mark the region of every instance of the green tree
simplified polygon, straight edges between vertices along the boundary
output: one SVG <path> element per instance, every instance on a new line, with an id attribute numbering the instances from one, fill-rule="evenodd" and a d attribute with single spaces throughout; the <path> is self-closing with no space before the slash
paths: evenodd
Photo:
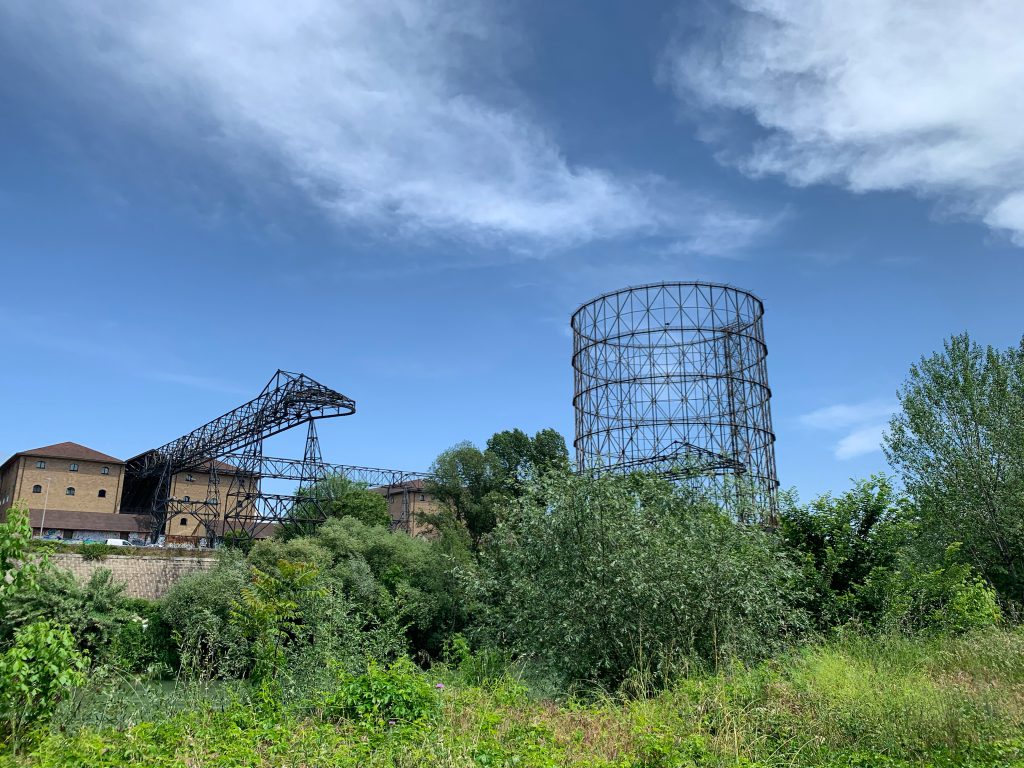
<path id="1" fill-rule="evenodd" d="M 471 570 L 473 562 L 468 549 L 457 537 L 442 530 L 440 536 L 428 539 L 376 526 L 368 526 L 352 518 L 343 518 L 326 522 L 310 540 L 317 548 L 330 553 L 331 561 L 324 565 L 342 584 L 347 599 L 375 626 L 394 620 L 404 625 L 409 642 L 414 650 L 438 654 L 450 635 L 463 629 L 466 623 L 468 606 L 464 591 L 455 576 L 455 570 Z"/>
<path id="2" fill-rule="evenodd" d="M 309 489 L 299 495 L 306 497 L 298 501 L 293 516 L 297 521 L 316 520 L 322 514 L 329 518 L 354 518 L 367 525 L 388 526 L 391 522 L 385 497 L 369 489 L 366 484 L 353 481 L 341 475 L 332 475 L 317 482 Z M 318 523 L 294 522 L 284 522 L 278 528 L 278 537 L 286 538 L 306 535 L 314 531 Z"/>
<path id="3" fill-rule="evenodd" d="M 0 523 L 0 612 L 5 612 L 7 602 L 18 594 L 32 590 L 41 571 L 45 565 L 45 561 L 36 562 L 32 558 L 29 548 L 31 543 L 32 533 L 29 523 L 29 512 L 26 504 L 22 501 L 17 501 L 6 513 L 6 519 Z"/>
<path id="4" fill-rule="evenodd" d="M 28 510 L 24 502 L 16 502 L 7 512 L 6 520 L 0 524 L 0 605 L 6 637 L 0 638 L 0 721 L 17 748 L 17 741 L 26 727 L 37 721 L 46 719 L 62 699 L 84 681 L 84 672 L 88 665 L 87 659 L 76 647 L 75 640 L 66 626 L 45 621 L 36 621 L 17 628 L 11 637 L 9 630 L 13 627 L 8 613 L 16 602 L 38 593 L 40 577 L 51 570 L 47 560 L 34 561 L 29 550 L 31 535 Z"/>
<path id="5" fill-rule="evenodd" d="M 287 646 L 294 641 L 302 622 L 301 606 L 310 594 L 324 595 L 324 588 L 317 583 L 318 571 L 315 566 L 305 562 L 291 562 L 282 559 L 277 565 L 277 574 L 270 574 L 253 568 L 251 580 L 232 607 L 230 620 L 251 643 L 255 662 L 251 675 L 255 683 L 268 683 L 284 670 Z"/>
<path id="6" fill-rule="evenodd" d="M 800 505 L 784 497 L 780 509 L 780 535 L 793 551 L 795 559 L 803 565 L 808 591 L 808 607 L 822 629 L 839 625 L 873 608 L 858 600 L 857 588 L 863 585 L 875 568 L 894 568 L 904 555 L 913 535 L 912 510 L 907 499 L 897 493 L 886 475 L 876 475 L 856 483 L 852 489 L 838 496 L 824 494 L 807 505 Z"/>
<path id="7" fill-rule="evenodd" d="M 84 682 L 88 661 L 78 649 L 68 627 L 43 621 L 27 625 L 16 631 L 13 644 L 0 656 L 0 715 L 10 735 L 16 740 L 29 724 L 48 718 L 63 698 Z"/>
<path id="8" fill-rule="evenodd" d="M 567 471 L 569 467 L 568 453 L 564 439 L 556 430 L 542 429 L 532 439 L 520 428 L 494 433 L 483 451 L 469 442 L 460 443 L 441 453 L 432 466 L 432 479 L 427 482 L 427 490 L 448 509 L 455 519 L 465 526 L 475 546 L 498 522 L 498 510 L 508 499 L 520 497 L 525 481 L 555 471 Z"/>
<path id="9" fill-rule="evenodd" d="M 469 442 L 462 442 L 441 453 L 431 467 L 432 478 L 426 482 L 426 490 L 438 501 L 445 506 L 457 521 L 464 525 L 474 543 L 493 528 L 496 522 L 495 499 L 498 488 L 493 459 Z"/>
<path id="10" fill-rule="evenodd" d="M 590 477 L 552 472 L 530 482 L 521 498 L 512 501 L 482 551 L 479 584 L 486 634 L 494 645 L 537 662 L 567 684 L 583 682 L 615 686 L 632 677 L 657 685 L 667 682 L 684 662 L 715 664 L 732 657 L 748 659 L 764 656 L 794 638 L 806 625 L 806 617 L 797 604 L 797 570 L 768 533 L 732 522 L 711 504 L 666 481 L 646 475 Z"/>
<path id="11" fill-rule="evenodd" d="M 920 518 L 919 548 L 934 564 L 939 564 L 948 545 L 962 541 L 964 554 L 1003 595 L 1018 601 L 1024 600 L 1024 343 L 1005 350 L 980 346 L 964 334 L 946 340 L 942 351 L 925 358 L 912 367 L 900 394 L 901 411 L 893 418 L 884 444 L 888 459 L 901 472 L 904 484 L 918 506 Z"/>

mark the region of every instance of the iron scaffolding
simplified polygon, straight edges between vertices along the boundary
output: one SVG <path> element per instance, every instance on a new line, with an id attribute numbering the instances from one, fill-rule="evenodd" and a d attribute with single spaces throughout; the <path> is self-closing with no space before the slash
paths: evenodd
<path id="1" fill-rule="evenodd" d="M 699 487 L 737 519 L 775 525 L 777 514 L 777 480 L 763 324 L 763 302 L 749 292 L 724 284 L 696 282 L 666 282 L 633 287 L 606 293 L 580 306 L 572 316 L 576 461 L 580 471 L 607 472 L 649 471 Z"/>
<path id="2" fill-rule="evenodd" d="M 160 447 L 145 452 L 127 462 L 124 497 L 120 511 L 152 516 L 151 536 L 155 541 L 164 531 L 169 517 L 180 515 L 193 518 L 202 525 L 208 545 L 230 532 L 253 534 L 262 526 L 285 522 L 316 526 L 327 517 L 324 501 L 311 491 L 316 484 L 335 474 L 363 484 L 383 486 L 390 497 L 392 488 L 404 488 L 409 481 L 429 477 L 423 473 L 324 463 L 315 425 L 317 420 L 355 414 L 356 404 L 352 399 L 325 386 L 303 374 L 278 370 L 257 397 L 200 427 Z M 305 424 L 306 438 L 303 459 L 282 459 L 263 456 L 264 439 Z M 171 494 L 172 480 L 178 474 L 193 471 L 208 474 L 205 498 L 176 498 Z M 261 486 L 267 478 L 298 482 L 294 493 L 271 493 Z M 402 518 L 395 523 L 400 527 L 409 525 L 406 500 Z"/>

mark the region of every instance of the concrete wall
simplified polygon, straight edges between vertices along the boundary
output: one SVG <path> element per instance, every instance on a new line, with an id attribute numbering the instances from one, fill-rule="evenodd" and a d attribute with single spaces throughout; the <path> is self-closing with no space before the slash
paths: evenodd
<path id="1" fill-rule="evenodd" d="M 162 597 L 176 581 L 187 575 L 211 569 L 217 564 L 214 557 L 184 556 L 108 555 L 102 560 L 84 560 L 80 554 L 53 553 L 50 557 L 53 564 L 72 573 L 79 581 L 86 581 L 94 571 L 104 567 L 112 571 L 114 580 L 126 584 L 125 596 L 144 598 L 153 600 Z"/>

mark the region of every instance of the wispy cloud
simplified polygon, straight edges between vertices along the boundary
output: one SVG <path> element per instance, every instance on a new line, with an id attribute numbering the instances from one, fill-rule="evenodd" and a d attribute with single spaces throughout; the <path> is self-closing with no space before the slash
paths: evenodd
<path id="1" fill-rule="evenodd" d="M 716 254 L 741 249 L 772 226 L 772 221 L 649 174 L 616 172 L 570 160 L 507 73 L 509 24 L 500 5 L 482 0 L 228 0 L 219 3 L 185 0 L 132 4 L 117 0 L 36 2 L 16 0 L 0 9 L 10 47 L 28 52 L 47 51 L 47 68 L 58 69 L 71 88 L 88 91 L 112 114 L 127 112 L 157 133 L 173 133 L 194 145 L 210 145 L 213 159 L 243 173 L 259 165 L 282 168 L 290 184 L 337 221 L 372 226 L 378 232 L 414 238 L 437 235 L 537 251 L 626 236 L 662 236 L 693 252 Z"/>
<path id="2" fill-rule="evenodd" d="M 872 400 L 854 404 L 838 404 L 822 408 L 800 416 L 800 422 L 806 426 L 821 429 L 840 429 L 880 419 L 886 419 L 897 409 L 898 405 L 895 401 L 883 400 Z"/>
<path id="3" fill-rule="evenodd" d="M 886 426 L 886 424 L 881 423 L 856 429 L 845 436 L 835 445 L 834 454 L 837 459 L 843 460 L 879 451 Z"/>
<path id="4" fill-rule="evenodd" d="M 679 40 L 666 57 L 668 76 L 686 106 L 750 114 L 766 132 L 763 138 L 743 148 L 724 144 L 723 154 L 751 175 L 782 174 L 793 184 L 836 183 L 855 191 L 908 190 L 942 200 L 945 207 L 980 219 L 1024 246 L 1024 97 L 1024 4 L 1010 0 L 978 0 L 974 2 L 937 2 L 926 0 L 868 0 L 841 4 L 830 0 L 732 0 L 732 11 L 715 16 L 716 22 Z"/>
<path id="5" fill-rule="evenodd" d="M 880 450 L 882 439 L 890 417 L 898 408 L 898 403 L 894 401 L 876 399 L 852 404 L 837 404 L 812 411 L 801 416 L 800 423 L 809 428 L 833 432 L 847 432 L 834 445 L 833 450 L 835 457 L 841 461 Z"/>

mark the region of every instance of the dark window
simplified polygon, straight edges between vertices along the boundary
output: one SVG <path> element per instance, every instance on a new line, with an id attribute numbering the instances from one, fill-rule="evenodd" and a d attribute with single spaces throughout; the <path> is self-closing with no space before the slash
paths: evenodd
<path id="1" fill-rule="evenodd" d="M 98 492 L 98 497 L 101 498 L 105 498 L 106 496 L 106 490 L 101 488 Z"/>
<path id="2" fill-rule="evenodd" d="M 109 467 L 105 466 L 101 468 L 101 474 L 105 475 L 109 475 L 110 471 Z"/>
<path id="3" fill-rule="evenodd" d="M 79 467 L 77 463 L 71 463 L 69 466 L 69 471 L 76 472 L 78 471 Z"/>
<path id="4" fill-rule="evenodd" d="M 42 486 L 37 484 L 33 486 L 32 491 L 34 493 L 42 493 Z"/>
<path id="5" fill-rule="evenodd" d="M 187 495 L 182 497 L 182 501 L 185 502 L 189 502 L 191 501 L 190 496 Z"/>
<path id="6" fill-rule="evenodd" d="M 42 469 L 46 468 L 46 462 L 42 460 L 36 462 L 36 467 Z"/>
<path id="7" fill-rule="evenodd" d="M 75 494 L 75 488 L 73 487 L 67 487 L 66 490 L 66 495 L 69 496 L 74 496 Z"/>
<path id="8" fill-rule="evenodd" d="M 425 494 L 420 494 L 419 496 L 419 500 L 421 501 L 425 501 Z"/>
<path id="9" fill-rule="evenodd" d="M 179 523 L 179 525 L 183 526 L 187 526 L 188 521 L 187 517 L 181 517 Z"/>

